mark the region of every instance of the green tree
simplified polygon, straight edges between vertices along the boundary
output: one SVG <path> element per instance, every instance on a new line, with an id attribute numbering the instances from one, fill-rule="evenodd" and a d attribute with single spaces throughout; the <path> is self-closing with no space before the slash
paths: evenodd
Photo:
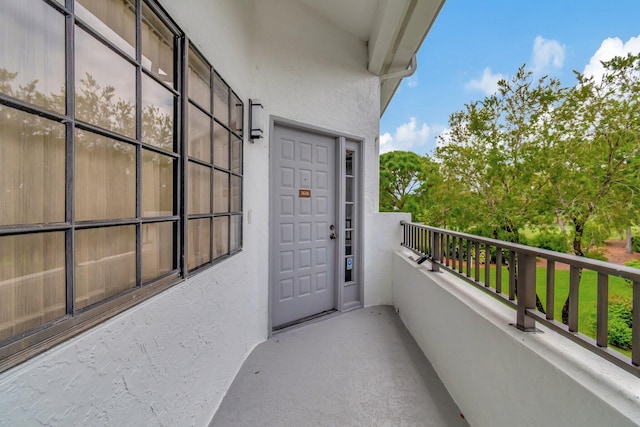
<path id="1" fill-rule="evenodd" d="M 542 172 L 545 160 L 539 141 L 545 137 L 546 122 L 551 121 L 551 113 L 558 103 L 563 93 L 559 81 L 545 77 L 535 80 L 523 65 L 511 81 L 501 80 L 498 84 L 498 92 L 479 101 L 467 104 L 465 110 L 452 114 L 450 121 L 451 130 L 447 140 L 441 140 L 441 145 L 436 151 L 436 156 L 442 167 L 443 174 L 459 183 L 460 195 L 466 201 L 457 213 L 474 222 L 472 232 L 503 240 L 520 243 L 519 231 L 524 225 L 537 219 L 541 203 L 540 194 L 547 183 Z M 538 310 L 545 312 L 540 299 L 536 297 Z"/>
<path id="2" fill-rule="evenodd" d="M 442 173 L 442 164 L 425 156 L 423 162 L 423 174 L 424 178 L 418 196 L 411 200 L 413 210 L 416 220 L 434 226 L 459 230 L 466 230 L 471 224 L 471 218 L 461 213 L 465 210 L 465 201 L 468 197 L 464 197 L 465 187 L 456 177 L 448 176 Z"/>
<path id="3" fill-rule="evenodd" d="M 380 155 L 380 210 L 389 212 L 396 211 L 407 211 L 409 200 L 413 197 L 415 200 L 416 192 L 420 190 L 422 186 L 424 177 L 423 170 L 424 163 L 423 158 L 414 152 L 400 151 L 393 151 Z M 416 201 L 414 200 L 414 210 Z"/>
<path id="4" fill-rule="evenodd" d="M 476 229 L 488 230 L 492 237 L 515 242 L 520 242 L 519 230 L 528 222 L 535 221 L 539 212 L 540 192 L 547 184 L 542 172 L 545 160 L 539 142 L 544 137 L 545 123 L 551 119 L 551 114 L 562 94 L 558 81 L 544 77 L 536 81 L 523 65 L 511 81 L 500 80 L 498 93 L 487 97 L 483 100 L 467 104 L 465 110 L 452 114 L 450 121 L 451 131 L 447 141 L 442 140 L 440 146 L 436 151 L 436 158 L 442 163 L 442 174 L 461 183 L 460 194 L 466 199 L 465 208 L 458 213 L 472 219 Z"/>
<path id="5" fill-rule="evenodd" d="M 593 228 L 598 224 L 607 227 L 625 228 L 631 225 L 633 207 L 637 207 L 637 158 L 640 151 L 640 55 L 614 59 L 604 63 L 606 73 L 600 80 L 577 73 L 578 84 L 567 92 L 563 102 L 553 113 L 545 148 L 548 165 L 546 171 L 550 191 L 546 195 L 567 223 L 572 225 L 572 249 L 575 255 L 585 256 L 585 244 L 589 244 L 589 237 L 585 238 L 589 225 Z"/>
<path id="6" fill-rule="evenodd" d="M 551 190 L 547 195 L 557 207 L 560 214 L 572 228 L 572 249 L 575 255 L 587 256 L 586 248 L 594 238 L 589 231 L 602 229 L 601 234 L 607 234 L 613 228 L 619 229 L 629 227 L 633 220 L 633 212 L 638 205 L 638 182 L 636 169 L 640 150 L 640 55 L 629 55 L 603 62 L 605 73 L 601 80 L 576 73 L 578 84 L 567 92 L 563 102 L 553 113 L 554 118 L 549 129 L 546 150 L 549 161 L 546 171 Z M 562 311 L 562 321 L 568 323 L 568 296 Z"/>

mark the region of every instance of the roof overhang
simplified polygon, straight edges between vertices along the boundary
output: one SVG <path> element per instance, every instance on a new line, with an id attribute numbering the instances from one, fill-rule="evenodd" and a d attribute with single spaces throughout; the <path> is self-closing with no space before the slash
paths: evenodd
<path id="1" fill-rule="evenodd" d="M 298 0 L 324 17 L 340 28 L 368 43 L 368 71 L 379 76 L 396 73 L 409 68 L 413 57 L 417 52 L 446 0 Z M 381 79 L 380 102 L 380 111 L 382 115 L 402 80 L 401 76 L 394 74 L 393 77 Z"/>

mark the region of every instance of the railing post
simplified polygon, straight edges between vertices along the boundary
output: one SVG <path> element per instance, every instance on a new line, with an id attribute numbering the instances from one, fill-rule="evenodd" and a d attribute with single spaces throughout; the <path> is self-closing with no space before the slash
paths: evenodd
<path id="1" fill-rule="evenodd" d="M 535 319 L 526 315 L 526 309 L 536 309 L 536 257 L 532 255 L 528 255 L 519 253 L 517 258 L 518 262 L 517 300 L 517 328 L 526 332 L 531 332 L 535 331 Z"/>
<path id="2" fill-rule="evenodd" d="M 440 251 L 440 237 L 439 233 L 434 231 L 431 235 L 432 239 L 431 245 L 432 249 L 432 254 L 431 271 L 435 272 L 439 272 L 439 265 L 441 252 Z"/>

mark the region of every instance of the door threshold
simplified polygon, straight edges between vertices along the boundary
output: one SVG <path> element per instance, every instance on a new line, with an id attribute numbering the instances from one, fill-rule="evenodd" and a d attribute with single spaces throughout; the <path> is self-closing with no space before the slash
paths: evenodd
<path id="1" fill-rule="evenodd" d="M 281 332 L 286 329 L 292 328 L 298 326 L 315 321 L 338 312 L 336 309 L 331 309 L 309 316 L 293 321 L 282 324 L 272 328 L 272 333 Z"/>

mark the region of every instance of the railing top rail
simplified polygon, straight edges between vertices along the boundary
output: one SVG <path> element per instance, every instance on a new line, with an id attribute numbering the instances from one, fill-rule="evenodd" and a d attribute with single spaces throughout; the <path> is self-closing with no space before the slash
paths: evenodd
<path id="1" fill-rule="evenodd" d="M 429 226 L 422 224 L 404 221 L 401 221 L 401 225 L 409 225 L 417 228 L 474 241 L 505 249 L 512 250 L 519 253 L 541 257 L 550 260 L 571 265 L 577 267 L 604 273 L 614 276 L 621 277 L 636 282 L 640 282 L 640 270 L 635 268 L 603 261 L 547 250 L 485 237 Z"/>

